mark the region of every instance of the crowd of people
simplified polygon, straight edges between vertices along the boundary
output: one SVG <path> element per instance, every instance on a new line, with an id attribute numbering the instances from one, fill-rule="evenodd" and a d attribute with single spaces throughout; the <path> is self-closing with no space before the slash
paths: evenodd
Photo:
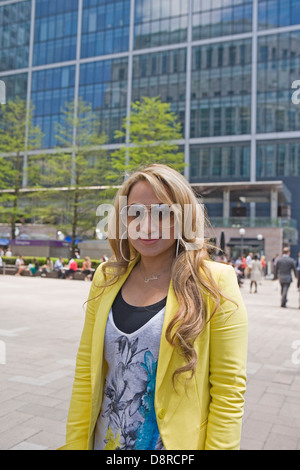
<path id="1" fill-rule="evenodd" d="M 32 262 L 27 265 L 25 263 L 24 256 L 18 255 L 15 263 L 16 271 L 15 276 L 21 276 L 27 270 L 31 276 L 35 276 L 39 275 L 46 278 L 48 273 L 56 273 L 58 279 L 73 279 L 76 272 L 81 272 L 84 276 L 85 281 L 91 281 L 94 275 L 95 269 L 92 268 L 92 263 L 90 257 L 86 256 L 83 261 L 82 265 L 79 269 L 77 260 L 80 259 L 79 250 L 75 250 L 74 256 L 69 258 L 67 264 L 64 263 L 64 257 L 59 257 L 53 262 L 51 258 L 47 257 L 45 264 L 40 265 L 37 258 L 33 258 Z M 0 267 L 4 266 L 3 265 L 2 257 L 11 257 L 12 254 L 9 248 L 3 249 L 0 248 Z M 100 258 L 100 263 L 105 261 L 109 258 L 105 255 Z"/>
<path id="2" fill-rule="evenodd" d="M 233 258 L 228 258 L 226 254 L 224 254 L 218 257 L 217 260 L 231 265 L 235 270 L 238 280 L 239 286 L 242 286 L 244 279 L 250 279 L 250 292 L 251 294 L 254 288 L 254 293 L 257 293 L 257 287 L 258 283 L 262 278 L 266 276 L 267 272 L 267 264 L 265 255 L 253 254 L 251 251 L 248 255 L 244 254 L 235 259 Z"/>
<path id="3" fill-rule="evenodd" d="M 84 274 L 85 281 L 92 281 L 95 270 L 93 269 L 90 257 L 86 256 L 80 269 L 77 261 L 80 257 L 79 250 L 75 250 L 74 257 L 70 257 L 67 264 L 64 263 L 64 258 L 60 257 L 54 262 L 47 256 L 46 263 L 40 266 L 36 258 L 29 265 L 25 265 L 24 256 L 18 256 L 15 262 L 16 270 L 16 276 L 21 276 L 24 271 L 28 270 L 32 276 L 40 275 L 47 278 L 47 274 L 54 272 L 59 279 L 73 279 L 76 272 L 80 272 Z M 238 257 L 236 259 L 228 257 L 225 253 L 215 257 L 215 260 L 221 262 L 232 265 L 235 270 L 237 276 L 239 287 L 243 286 L 244 280 L 249 278 L 250 282 L 250 293 L 258 293 L 258 283 L 267 275 L 267 265 L 266 256 L 251 252 Z M 290 258 L 290 252 L 288 248 L 284 248 L 282 256 L 276 254 L 273 258 L 271 264 L 271 272 L 274 280 L 279 279 L 281 285 L 282 297 L 282 306 L 285 306 L 286 302 L 289 285 L 291 281 L 291 271 L 293 271 L 297 281 L 297 287 L 300 291 L 300 251 L 296 260 Z M 0 247 L 0 267 L 3 266 L 2 256 L 10 257 L 12 254 L 9 247 L 4 249 Z M 278 261 L 283 258 L 289 257 L 289 263 L 285 260 L 284 268 L 281 268 L 281 279 L 280 278 L 280 268 L 281 262 L 277 265 Z M 108 257 L 105 255 L 100 258 L 100 263 L 108 260 Z M 289 270 L 288 277 L 288 282 L 285 281 L 287 275 L 282 273 L 287 269 Z"/>
<path id="4" fill-rule="evenodd" d="M 300 290 L 300 251 L 296 260 L 290 257 L 290 248 L 286 247 L 283 250 L 282 255 L 276 254 L 271 261 L 271 272 L 268 273 L 266 258 L 264 255 L 254 254 L 251 252 L 247 255 L 245 254 L 235 259 L 230 259 L 224 254 L 217 257 L 217 261 L 229 264 L 234 267 L 237 277 L 239 286 L 241 287 L 246 279 L 250 279 L 250 292 L 258 293 L 258 283 L 268 274 L 272 275 L 273 280 L 278 280 L 281 287 L 281 307 L 285 308 L 287 303 L 287 294 L 293 279 L 293 275 L 296 280 L 298 290 Z"/>

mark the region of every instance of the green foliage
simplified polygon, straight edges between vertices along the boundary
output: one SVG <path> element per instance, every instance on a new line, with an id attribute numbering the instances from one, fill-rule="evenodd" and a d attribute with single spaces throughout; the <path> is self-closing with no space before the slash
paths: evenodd
<path id="1" fill-rule="evenodd" d="M 128 172 L 151 163 L 163 163 L 172 167 L 178 171 L 182 172 L 185 166 L 183 153 L 178 152 L 179 145 L 173 142 L 182 139 L 181 125 L 178 121 L 177 116 L 171 111 L 169 103 L 162 103 L 159 97 L 154 98 L 144 97 L 141 102 L 132 103 L 132 110 L 129 119 L 125 118 L 123 122 L 123 130 L 116 131 L 115 138 L 125 138 L 129 132 L 130 138 L 129 145 L 121 147 L 112 154 L 112 166 L 117 172 L 123 176 Z"/>
<path id="2" fill-rule="evenodd" d="M 63 119 L 57 126 L 57 140 L 60 145 L 55 153 L 39 162 L 41 168 L 40 177 L 40 184 L 43 189 L 39 193 L 40 202 L 36 214 L 40 221 L 54 224 L 63 232 L 71 236 L 73 240 L 73 251 L 75 247 L 75 239 L 96 228 L 96 209 L 100 203 L 107 202 L 107 193 L 103 190 L 91 190 L 89 187 L 103 185 L 107 182 L 105 177 L 109 163 L 108 155 L 103 146 L 107 140 L 105 135 L 99 133 L 100 125 L 96 116 L 93 112 L 91 105 L 79 99 L 78 103 L 73 102 L 67 103 L 62 112 Z M 45 192 L 45 188 L 52 189 Z"/>
<path id="3" fill-rule="evenodd" d="M 38 126 L 32 124 L 33 108 L 32 104 L 27 111 L 27 102 L 17 97 L 14 101 L 10 101 L 2 108 L 0 132 L 0 153 L 8 154 L 11 153 L 20 153 L 39 148 L 41 147 L 42 138 L 42 134 Z M 26 127 L 28 131 L 26 135 Z"/>
<path id="4" fill-rule="evenodd" d="M 36 259 L 40 267 L 47 264 L 47 257 L 39 257 L 25 256 L 23 257 L 25 265 L 27 266 L 34 263 L 34 259 Z M 18 256 L 6 257 L 5 256 L 1 258 L 6 265 L 15 265 L 16 261 L 19 257 Z M 96 259 L 91 259 L 92 268 L 95 269 L 100 265 L 100 261 Z M 83 263 L 85 259 L 76 259 L 77 264 L 79 269 L 82 268 Z M 68 258 L 63 258 L 63 264 L 66 265 L 68 264 L 69 260 Z M 55 261 L 59 258 L 57 257 L 50 257 L 50 258 L 54 265 Z"/>
<path id="5" fill-rule="evenodd" d="M 14 238 L 15 229 L 17 220 L 26 217 L 28 209 L 20 204 L 23 196 L 21 190 L 23 182 L 23 160 L 28 151 L 41 148 L 42 134 L 39 128 L 32 124 L 32 120 L 33 108 L 31 104 L 27 110 L 26 101 L 17 98 L 13 101 L 9 101 L 6 105 L 1 108 L 0 139 L 0 189 L 7 192 L 0 192 L 0 213 L 5 221 L 9 222 L 11 226 L 11 238 Z M 35 173 L 33 168 L 28 168 L 27 172 L 28 176 L 31 170 Z"/>

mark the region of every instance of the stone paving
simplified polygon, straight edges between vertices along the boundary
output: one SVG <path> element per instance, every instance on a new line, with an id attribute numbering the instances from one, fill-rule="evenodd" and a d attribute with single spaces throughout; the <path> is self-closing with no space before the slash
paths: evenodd
<path id="1" fill-rule="evenodd" d="M 0 450 L 53 450 L 64 444 L 65 427 L 74 373 L 75 360 L 84 320 L 84 304 L 91 284 L 87 282 L 37 278 L 26 278 L 0 275 Z M 241 289 L 248 309 L 249 325 L 248 382 L 241 446 L 241 450 L 300 450 L 300 320 L 299 295 L 295 283 L 290 287 L 288 309 L 280 309 L 279 288 L 277 282 L 264 280 L 258 287 L 258 294 L 250 294 L 248 280 Z"/>

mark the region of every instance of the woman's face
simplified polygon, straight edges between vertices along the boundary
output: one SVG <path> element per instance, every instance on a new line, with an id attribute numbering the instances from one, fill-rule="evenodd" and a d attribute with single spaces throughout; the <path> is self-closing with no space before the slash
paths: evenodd
<path id="1" fill-rule="evenodd" d="M 155 210 L 160 210 L 165 206 L 160 206 L 164 203 L 158 199 L 151 185 L 148 181 L 139 181 L 133 185 L 130 191 L 127 202 L 129 207 L 127 219 L 127 232 L 129 241 L 136 250 L 143 256 L 157 256 L 173 248 L 175 253 L 175 242 L 174 231 L 172 228 L 172 214 L 165 225 L 160 212 L 155 214 Z M 139 211 L 135 212 L 137 205 L 142 205 L 147 207 L 144 211 L 144 218 Z M 152 219 L 150 213 L 150 208 L 152 212 Z M 138 216 L 140 220 L 138 223 Z"/>

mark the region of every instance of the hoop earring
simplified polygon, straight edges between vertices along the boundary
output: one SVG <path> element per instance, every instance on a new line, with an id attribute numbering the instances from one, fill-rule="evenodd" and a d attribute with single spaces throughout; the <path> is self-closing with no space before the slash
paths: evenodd
<path id="1" fill-rule="evenodd" d="M 136 260 L 139 255 L 139 253 L 132 259 L 128 260 L 124 255 L 122 249 L 122 243 L 123 239 L 121 236 L 120 243 L 120 252 L 123 259 L 129 263 L 135 260 Z"/>
<path id="2" fill-rule="evenodd" d="M 179 253 L 179 248 L 180 240 L 178 237 L 176 247 L 176 257 L 177 257 Z"/>

